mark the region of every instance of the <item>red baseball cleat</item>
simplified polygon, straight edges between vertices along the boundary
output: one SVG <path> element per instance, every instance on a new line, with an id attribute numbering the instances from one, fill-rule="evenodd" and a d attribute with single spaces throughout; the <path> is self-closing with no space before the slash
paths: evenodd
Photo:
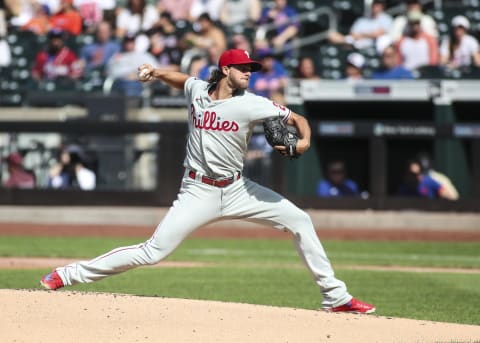
<path id="1" fill-rule="evenodd" d="M 55 290 L 64 286 L 63 282 L 59 275 L 56 271 L 52 271 L 52 272 L 44 276 L 40 281 L 41 286 L 46 289 L 49 290 Z"/>
<path id="2" fill-rule="evenodd" d="M 329 312 L 347 312 L 356 313 L 367 314 L 375 312 L 376 309 L 375 306 L 361 301 L 357 299 L 353 298 L 349 301 L 349 302 L 343 305 L 337 307 L 329 308 L 324 309 Z"/>

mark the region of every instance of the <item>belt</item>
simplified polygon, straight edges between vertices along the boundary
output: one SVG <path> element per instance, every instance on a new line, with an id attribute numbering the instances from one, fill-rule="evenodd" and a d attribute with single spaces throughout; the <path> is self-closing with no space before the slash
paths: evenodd
<path id="1" fill-rule="evenodd" d="M 206 176 L 200 174 L 192 170 L 188 170 L 188 176 L 193 179 L 198 180 L 203 183 L 213 186 L 221 188 L 225 187 L 231 184 L 237 180 L 241 178 L 241 173 L 239 172 L 232 176 L 227 178 L 216 179 Z"/>

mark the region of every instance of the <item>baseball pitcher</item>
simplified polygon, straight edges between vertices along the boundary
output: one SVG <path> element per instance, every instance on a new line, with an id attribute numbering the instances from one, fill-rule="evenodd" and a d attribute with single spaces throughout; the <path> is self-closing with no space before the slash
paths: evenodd
<path id="1" fill-rule="evenodd" d="M 352 297 L 348 292 L 345 283 L 335 277 L 333 269 L 317 236 L 310 218 L 307 214 L 281 195 L 242 176 L 243 161 L 254 125 L 265 122 L 265 129 L 267 137 L 276 150 L 285 156 L 296 157 L 302 155 L 310 146 L 310 128 L 306 119 L 283 106 L 246 91 L 251 73 L 261 69 L 261 64 L 251 59 L 247 51 L 232 49 L 224 52 L 219 59 L 218 69 L 213 71 L 208 83 L 182 73 L 156 69 L 149 65 L 139 66 L 139 77 L 140 81 L 160 80 L 172 87 L 184 90 L 187 100 L 189 133 L 184 164 L 185 170 L 178 196 L 150 239 L 141 244 L 118 248 L 89 261 L 80 261 L 58 268 L 42 278 L 40 282 L 44 288 L 52 290 L 75 284 L 92 282 L 139 266 L 156 264 L 169 255 L 188 235 L 201 226 L 224 219 L 241 219 L 268 224 L 276 228 L 290 231 L 300 256 L 311 273 L 323 296 L 322 308 L 328 311 L 343 312 L 372 313 L 375 307 Z M 286 125 L 295 126 L 298 136 L 293 136 L 286 129 Z"/>

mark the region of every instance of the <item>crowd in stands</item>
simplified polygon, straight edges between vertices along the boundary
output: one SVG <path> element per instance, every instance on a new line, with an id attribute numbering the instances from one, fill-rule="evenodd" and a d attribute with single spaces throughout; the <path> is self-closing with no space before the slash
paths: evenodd
<path id="1" fill-rule="evenodd" d="M 8 32 L 26 31 L 47 39 L 41 50 L 37 51 L 31 64 L 31 76 L 38 82 L 60 78 L 79 79 L 94 71 L 101 72 L 102 77 L 113 80 L 113 90 L 134 96 L 142 94 L 142 86 L 135 79 L 136 65 L 150 63 L 157 67 L 184 71 L 206 80 L 221 51 L 229 47 L 245 49 L 264 62 L 264 69 L 252 78 L 250 87 L 255 93 L 275 98 L 280 103 L 287 78 L 292 77 L 311 79 L 319 79 L 317 56 L 303 56 L 301 50 L 291 44 L 302 32 L 302 23 L 297 9 L 285 0 L 160 0 L 156 1 L 132 0 L 124 2 L 89 0 L 5 0 L 0 2 L 0 37 L 5 38 Z M 451 21 L 450 34 L 441 36 L 434 19 L 423 11 L 420 0 L 405 0 L 405 13 L 393 17 L 386 12 L 386 1 L 373 0 L 365 15 L 357 18 L 347 33 L 330 30 L 326 39 L 316 45 L 333 44 L 350 52 L 344 61 L 343 78 L 350 80 L 367 79 L 414 79 L 417 71 L 425 66 L 452 69 L 468 66 L 480 66 L 480 51 L 477 39 L 469 33 L 471 23 L 464 15 L 457 15 Z M 0 67 L 11 65 L 12 59 L 7 40 L 0 39 Z M 363 50 L 373 47 L 382 64 L 368 70 Z M 70 44 L 78 36 L 92 37 L 75 49 Z M 294 59 L 287 67 L 283 62 L 287 59 Z"/>
<path id="2" fill-rule="evenodd" d="M 69 189 L 92 190 L 96 188 L 97 178 L 95 169 L 98 161 L 92 156 L 86 153 L 85 149 L 81 146 L 77 144 L 61 145 L 55 160 L 48 163 L 49 169 L 45 179 L 38 176 L 35 171 L 36 167 L 28 168 L 24 160 L 24 152 L 18 151 L 14 151 L 10 153 L 4 158 L 0 158 L 0 163 L 5 163 L 6 167 L 6 177 L 2 176 L 2 186 L 6 188 L 31 189 L 44 186 L 48 188 L 57 189 Z"/>
<path id="3" fill-rule="evenodd" d="M 464 15 L 455 15 L 451 21 L 450 34 L 444 37 L 440 36 L 434 19 L 429 15 L 423 12 L 421 1 L 417 0 L 405 0 L 406 12 L 393 18 L 385 11 L 385 0 L 373 0 L 369 15 L 358 18 L 353 24 L 348 34 L 344 35 L 335 31 L 330 33 L 328 38 L 331 43 L 348 46 L 361 52 L 364 49 L 373 47 L 381 58 L 381 66 L 367 75 L 361 72 L 361 78 L 384 79 L 413 79 L 417 70 L 427 67 L 434 67 L 440 69 L 453 69 L 471 66 L 480 66 L 480 50 L 478 41 L 474 36 L 469 34 L 470 22 Z M 366 65 L 359 57 L 355 56 L 358 61 L 357 65 L 361 70 Z M 358 51 L 351 54 L 358 54 Z"/>

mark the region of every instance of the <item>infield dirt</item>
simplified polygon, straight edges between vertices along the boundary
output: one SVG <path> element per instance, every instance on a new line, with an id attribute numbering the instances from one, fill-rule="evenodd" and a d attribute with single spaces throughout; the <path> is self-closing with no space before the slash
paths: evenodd
<path id="1" fill-rule="evenodd" d="M 0 333 L 0 342 L 35 343 L 58 341 L 63 343 L 120 342 L 237 342 L 241 343 L 278 342 L 300 343 L 321 342 L 473 342 L 480 339 L 480 326 L 464 325 L 382 317 L 371 315 L 337 314 L 320 311 L 220 302 L 148 297 L 99 293 L 86 293 L 63 291 L 9 290 L 0 290 L 0 302 L 4 319 Z"/>

